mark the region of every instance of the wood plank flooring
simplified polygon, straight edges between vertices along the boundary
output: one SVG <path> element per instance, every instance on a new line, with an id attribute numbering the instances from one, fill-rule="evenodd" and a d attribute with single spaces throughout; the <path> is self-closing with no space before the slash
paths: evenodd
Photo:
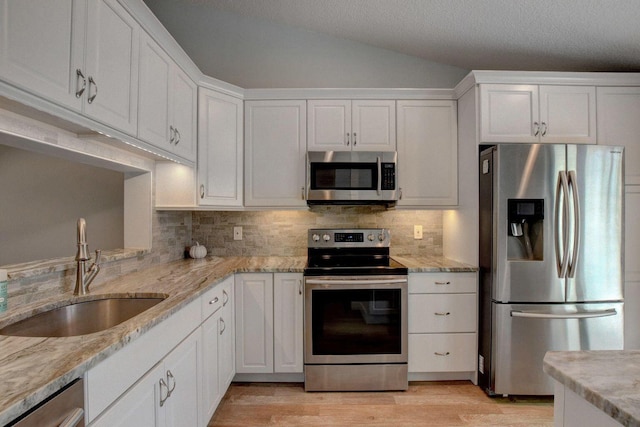
<path id="1" fill-rule="evenodd" d="M 415 426 L 525 426 L 553 427 L 553 398 L 490 398 L 478 387 L 466 381 L 446 382 L 412 382 L 407 392 L 305 392 L 302 384 L 280 383 L 233 383 L 207 427 L 301 426 L 390 426 L 394 427 Z"/>

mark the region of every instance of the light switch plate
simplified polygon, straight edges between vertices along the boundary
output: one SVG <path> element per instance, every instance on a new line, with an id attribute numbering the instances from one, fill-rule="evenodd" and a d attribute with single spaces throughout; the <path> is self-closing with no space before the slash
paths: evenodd
<path id="1" fill-rule="evenodd" d="M 423 232 L 422 225 L 414 225 L 414 239 L 419 240 L 423 238 Z"/>

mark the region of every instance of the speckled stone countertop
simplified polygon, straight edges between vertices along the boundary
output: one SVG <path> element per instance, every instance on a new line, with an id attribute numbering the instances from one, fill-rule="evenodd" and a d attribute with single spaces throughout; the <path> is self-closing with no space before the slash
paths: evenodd
<path id="1" fill-rule="evenodd" d="M 566 387 L 623 425 L 636 427 L 640 426 L 640 351 L 627 350 L 613 351 L 570 351 L 548 352 L 544 359 L 544 371 Z"/>
<path id="2" fill-rule="evenodd" d="M 159 295 L 166 296 L 165 300 L 137 316 L 105 331 L 81 336 L 58 338 L 39 338 L 0 336 L 0 425 L 4 425 L 31 408 L 73 380 L 82 376 L 88 370 L 197 298 L 211 287 L 231 274 L 246 272 L 303 272 L 307 257 L 209 257 L 198 260 L 179 260 L 115 278 L 91 289 L 89 297 L 74 297 L 67 293 L 53 299 L 11 309 L 0 316 L 0 328 L 38 312 L 44 311 L 76 301 L 114 296 Z M 476 271 L 475 268 L 439 257 L 393 257 L 409 268 L 409 272 Z"/>
<path id="3" fill-rule="evenodd" d="M 442 257 L 432 256 L 405 257 L 397 256 L 392 256 L 393 259 L 406 266 L 410 273 L 425 272 L 476 272 L 478 269 L 472 266 Z"/>

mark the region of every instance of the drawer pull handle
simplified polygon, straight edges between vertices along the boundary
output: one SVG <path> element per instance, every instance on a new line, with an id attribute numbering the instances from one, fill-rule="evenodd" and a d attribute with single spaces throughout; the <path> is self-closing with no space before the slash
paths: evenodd
<path id="1" fill-rule="evenodd" d="M 216 297 L 213 300 L 209 301 L 209 304 L 212 305 L 218 303 L 219 299 L 220 298 Z"/>
<path id="2" fill-rule="evenodd" d="M 448 351 L 444 353 L 439 352 L 435 352 L 433 353 L 437 356 L 446 356 L 450 355 L 450 351 L 449 353 Z"/>
<path id="3" fill-rule="evenodd" d="M 226 324 L 223 319 L 223 318 L 218 319 L 220 320 L 221 327 L 220 328 L 220 335 L 221 335 L 225 332 L 226 328 Z"/>
<path id="4" fill-rule="evenodd" d="M 434 314 L 437 316 L 449 316 L 450 314 L 450 312 L 435 312 Z"/>
<path id="5" fill-rule="evenodd" d="M 444 282 L 438 281 L 436 281 L 435 284 L 438 285 L 449 285 L 452 283 L 449 281 Z"/>

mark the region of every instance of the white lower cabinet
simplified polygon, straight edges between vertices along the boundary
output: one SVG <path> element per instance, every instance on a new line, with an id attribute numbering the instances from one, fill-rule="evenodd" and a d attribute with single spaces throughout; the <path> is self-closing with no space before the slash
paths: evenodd
<path id="1" fill-rule="evenodd" d="M 208 316 L 201 326 L 202 342 L 201 394 L 202 398 L 202 425 L 206 426 L 213 415 L 232 380 L 235 371 L 234 366 L 234 346 L 235 342 L 233 322 L 233 295 L 234 277 L 229 277 L 202 297 L 203 311 L 203 317 Z"/>
<path id="2" fill-rule="evenodd" d="M 198 348 L 200 341 L 199 334 L 197 330 L 188 337 L 141 379 L 91 425 L 100 427 L 125 426 L 137 427 L 142 426 L 195 426 L 200 425 L 198 419 L 198 401 L 196 392 L 198 381 Z"/>
<path id="3" fill-rule="evenodd" d="M 476 273 L 411 273 L 409 277 L 409 340 L 408 373 L 428 374 L 465 373 L 473 380 L 475 376 L 475 362 L 477 351 L 477 304 Z M 451 379 L 460 379 L 457 375 Z M 438 377 L 439 380 L 447 377 Z"/>
<path id="4" fill-rule="evenodd" d="M 291 273 L 275 273 L 274 278 L 274 363 L 274 373 L 303 373 L 303 307 L 304 303 L 303 286 L 303 278 L 301 274 Z"/>
<path id="5" fill-rule="evenodd" d="M 235 290 L 236 304 L 236 373 L 247 374 L 303 373 L 302 356 L 303 307 L 302 273 L 247 273 L 236 275 L 236 286 Z"/>
<path id="6" fill-rule="evenodd" d="M 89 426 L 163 426 L 206 426 L 228 388 L 235 373 L 234 360 L 235 343 L 234 326 L 234 277 L 232 276 L 213 286 L 201 296 L 90 370 L 85 375 L 85 398 L 86 420 Z"/>

